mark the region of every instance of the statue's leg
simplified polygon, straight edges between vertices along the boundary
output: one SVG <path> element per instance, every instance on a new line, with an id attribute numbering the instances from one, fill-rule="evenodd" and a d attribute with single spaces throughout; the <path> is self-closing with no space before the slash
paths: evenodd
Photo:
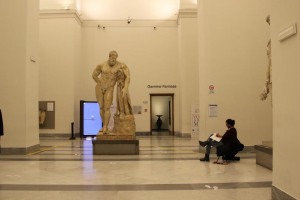
<path id="1" fill-rule="evenodd" d="M 108 130 L 108 126 L 111 115 L 110 110 L 110 106 L 112 105 L 113 97 L 114 87 L 111 87 L 107 89 L 104 94 L 104 109 L 103 107 L 104 112 L 103 127 L 103 132 L 107 132 Z"/>
<path id="2" fill-rule="evenodd" d="M 117 88 L 118 92 L 117 90 L 117 100 L 119 105 L 118 107 L 119 115 L 122 116 L 124 115 L 124 106 L 123 102 L 122 89 L 119 85 Z"/>
<path id="3" fill-rule="evenodd" d="M 103 107 L 104 109 L 104 104 L 103 100 L 104 96 L 103 97 L 103 92 L 100 85 L 98 83 L 95 88 L 96 98 L 99 105 L 100 113 L 100 117 L 103 123 L 104 116 L 105 118 L 104 112 L 105 114 Z M 102 129 L 98 132 L 102 132 L 103 131 L 103 127 Z"/>

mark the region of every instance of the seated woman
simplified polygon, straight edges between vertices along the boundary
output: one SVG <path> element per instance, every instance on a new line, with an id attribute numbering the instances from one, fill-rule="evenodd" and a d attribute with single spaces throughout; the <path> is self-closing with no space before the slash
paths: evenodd
<path id="1" fill-rule="evenodd" d="M 229 147 L 233 145 L 233 143 L 235 143 L 237 139 L 237 131 L 234 126 L 235 124 L 235 120 L 229 119 L 226 120 L 226 125 L 228 129 L 223 136 L 219 134 L 216 135 L 216 136 L 221 138 L 221 140 L 219 142 L 211 139 L 209 135 L 209 138 L 205 141 L 199 141 L 199 143 L 202 147 L 206 147 L 205 157 L 200 159 L 200 161 L 210 162 L 209 154 L 210 155 L 211 146 L 214 146 L 220 149 L 223 147 Z M 217 160 L 217 161 L 214 163 L 223 164 Z"/>

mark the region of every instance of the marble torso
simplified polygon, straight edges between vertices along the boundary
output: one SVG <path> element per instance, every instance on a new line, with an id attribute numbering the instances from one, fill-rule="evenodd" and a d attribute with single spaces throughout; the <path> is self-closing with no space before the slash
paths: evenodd
<path id="1" fill-rule="evenodd" d="M 114 66 L 110 66 L 107 61 L 106 63 L 103 63 L 101 70 L 100 84 L 102 89 L 106 89 L 110 87 L 114 87 L 114 86 L 116 83 L 118 74 L 120 71 L 122 67 L 122 64 L 119 62 L 117 62 Z"/>

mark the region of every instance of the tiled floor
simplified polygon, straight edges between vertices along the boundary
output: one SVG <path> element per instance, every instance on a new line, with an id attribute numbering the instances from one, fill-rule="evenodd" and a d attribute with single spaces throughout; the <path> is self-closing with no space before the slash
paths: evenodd
<path id="1" fill-rule="evenodd" d="M 0 156 L 0 200 L 26 199 L 35 200 L 50 199 L 61 200 L 70 199 L 75 200 L 80 199 L 127 200 L 162 199 L 183 200 L 191 200 L 195 199 L 204 200 L 212 200 L 216 199 L 225 200 L 267 200 L 271 199 L 271 190 L 272 172 L 255 164 L 255 153 L 240 153 L 241 161 L 232 163 L 228 165 L 216 165 L 212 163 L 203 163 L 198 160 L 204 155 L 198 152 L 199 148 L 197 138 L 182 138 L 167 136 L 142 136 L 138 138 L 140 142 L 140 155 L 117 156 L 99 155 L 93 156 L 92 151 L 92 143 L 91 139 L 83 140 L 67 140 L 55 138 L 42 138 L 40 142 L 42 150 L 33 154 L 24 156 Z"/>

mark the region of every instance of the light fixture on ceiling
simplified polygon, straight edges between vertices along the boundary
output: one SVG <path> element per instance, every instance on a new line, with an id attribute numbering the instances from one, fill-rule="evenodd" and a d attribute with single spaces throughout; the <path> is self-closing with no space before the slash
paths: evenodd
<path id="1" fill-rule="evenodd" d="M 127 22 L 127 24 L 130 24 L 132 20 L 131 21 L 130 17 L 128 17 Z"/>
<path id="2" fill-rule="evenodd" d="M 103 29 L 104 31 L 106 27 L 105 26 L 97 25 L 98 29 Z"/>

